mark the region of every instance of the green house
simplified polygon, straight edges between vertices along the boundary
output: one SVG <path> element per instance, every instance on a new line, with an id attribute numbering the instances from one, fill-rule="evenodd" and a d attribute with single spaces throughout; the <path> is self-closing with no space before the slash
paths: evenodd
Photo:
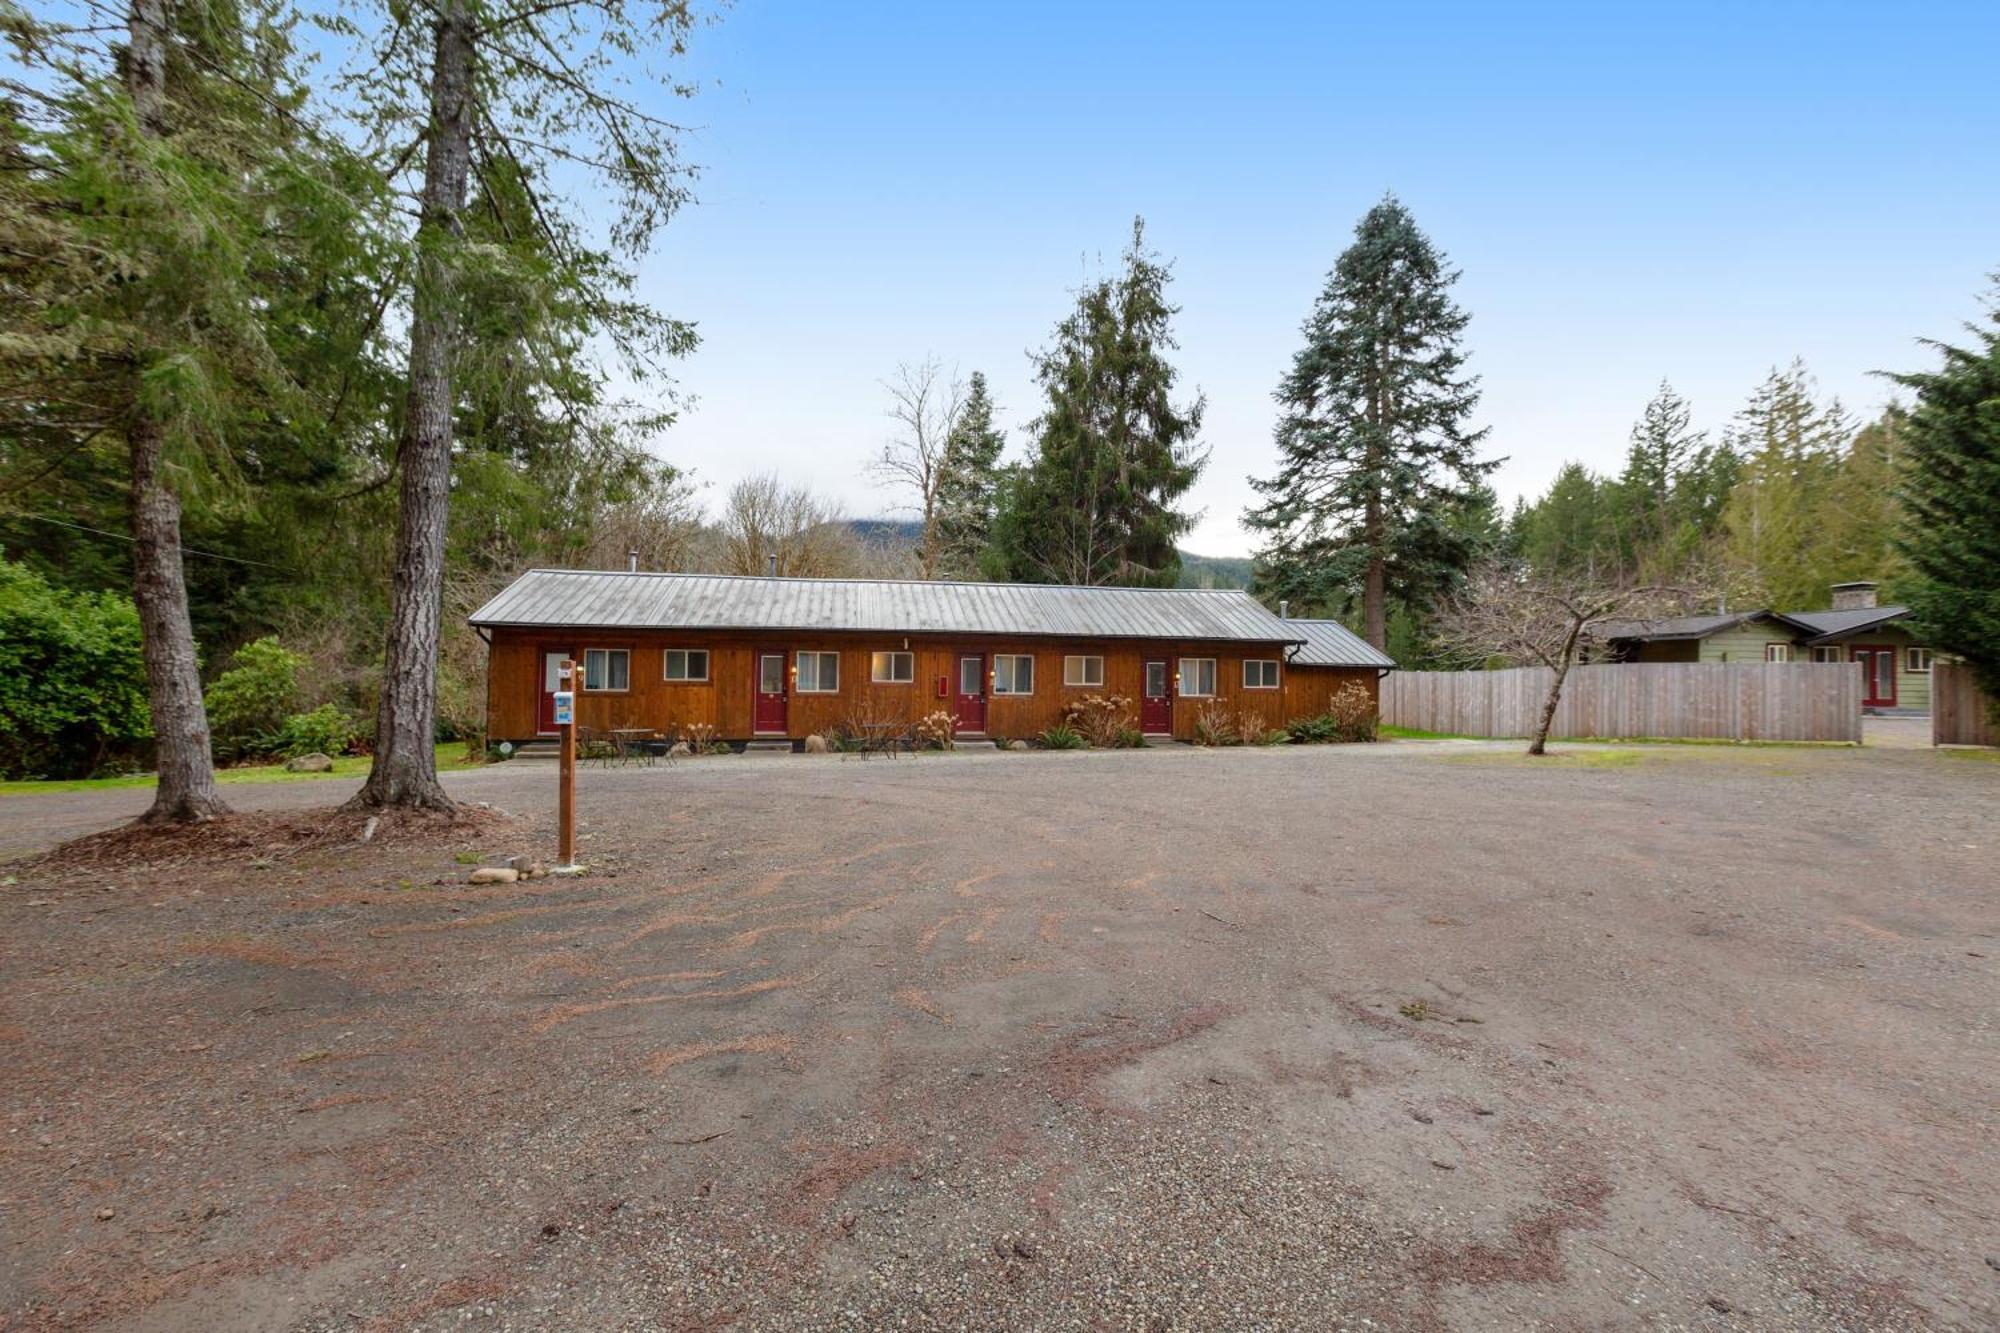
<path id="1" fill-rule="evenodd" d="M 1803 612 L 1760 610 L 1606 624 L 1597 631 L 1612 660 L 1630 662 L 1854 662 L 1861 666 L 1866 684 L 1863 708 L 1874 713 L 1925 714 L 1930 710 L 1933 652 L 1909 630 L 1907 607 L 1877 605 L 1877 584 L 1863 581 L 1834 585 L 1830 610 Z"/>

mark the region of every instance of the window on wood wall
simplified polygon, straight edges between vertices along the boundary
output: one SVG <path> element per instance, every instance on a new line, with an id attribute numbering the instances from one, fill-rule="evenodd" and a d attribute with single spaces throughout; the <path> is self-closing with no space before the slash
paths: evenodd
<path id="1" fill-rule="evenodd" d="M 668 649 L 663 654 L 663 680 L 679 682 L 706 682 L 709 678 L 709 652 L 704 650 Z"/>
<path id="2" fill-rule="evenodd" d="M 1064 686 L 1101 687 L 1104 682 L 1104 658 L 1099 655 L 1074 655 L 1064 657 Z"/>
<path id="3" fill-rule="evenodd" d="M 1034 688 L 1034 658 L 1030 655 L 996 655 L 993 660 L 994 687 L 993 692 L 997 695 L 1032 695 Z"/>
<path id="4" fill-rule="evenodd" d="M 1765 645 L 1764 658 L 1767 663 L 1787 663 L 1793 661 L 1792 646 L 1788 644 L 1773 643 Z"/>
<path id="5" fill-rule="evenodd" d="M 871 680 L 876 683 L 910 683 L 914 681 L 914 654 L 906 651 L 883 651 L 871 653 Z"/>
<path id="6" fill-rule="evenodd" d="M 589 691 L 625 691 L 629 689 L 629 651 L 624 649 L 586 649 L 584 657 L 584 690 Z"/>
<path id="7" fill-rule="evenodd" d="M 799 652 L 796 659 L 796 690 L 802 693 L 837 693 L 840 687 L 839 680 L 840 658 L 838 652 Z"/>
<path id="8" fill-rule="evenodd" d="M 1279 687 L 1279 663 L 1273 659 L 1246 659 L 1243 663 L 1243 684 L 1245 689 L 1274 690 Z"/>
<path id="9" fill-rule="evenodd" d="M 1838 663 L 1842 660 L 1840 648 L 1836 645 L 1830 646 L 1816 646 L 1811 649 L 1811 660 L 1815 663 Z"/>
<path id="10" fill-rule="evenodd" d="M 1921 647 L 1911 646 L 1906 649 L 1906 669 L 1913 673 L 1930 673 L 1933 663 L 1933 650 Z"/>
<path id="11" fill-rule="evenodd" d="M 1216 692 L 1216 658 L 1180 658 L 1178 694 L 1188 697 L 1213 697 Z"/>

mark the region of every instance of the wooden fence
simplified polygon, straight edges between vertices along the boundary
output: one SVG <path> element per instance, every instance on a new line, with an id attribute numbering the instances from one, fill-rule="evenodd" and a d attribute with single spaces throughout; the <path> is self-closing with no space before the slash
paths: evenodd
<path id="1" fill-rule="evenodd" d="M 1573 669 L 1566 681 L 1550 735 L 1568 738 L 1653 738 L 1860 742 L 1863 675 L 1850 664 L 1591 664 Z M 1389 673 L 1382 684 L 1381 703 L 1384 724 L 1435 733 L 1489 737 L 1528 737 L 1538 724 L 1552 674 L 1546 667 L 1494 671 Z"/>
<path id="2" fill-rule="evenodd" d="M 1934 744 L 1958 744 L 2000 746 L 2000 728 L 1993 724 L 1994 701 L 1979 690 L 1969 666 L 1937 662 L 1932 669 L 1932 736 Z"/>

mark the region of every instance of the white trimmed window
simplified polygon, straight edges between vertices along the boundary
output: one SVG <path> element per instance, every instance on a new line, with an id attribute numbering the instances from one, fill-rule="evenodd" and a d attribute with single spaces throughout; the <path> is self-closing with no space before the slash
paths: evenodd
<path id="1" fill-rule="evenodd" d="M 624 649 L 586 649 L 584 656 L 584 690 L 589 691 L 622 692 L 629 690 L 629 651 Z"/>
<path id="2" fill-rule="evenodd" d="M 1279 688 L 1279 662 L 1274 659 L 1246 659 L 1243 663 L 1243 685 L 1245 689 L 1272 690 Z"/>
<path id="3" fill-rule="evenodd" d="M 879 651 L 871 653 L 871 680 L 876 683 L 910 683 L 914 681 L 914 657 L 910 651 Z"/>
<path id="4" fill-rule="evenodd" d="M 1034 690 L 1034 670 L 1035 660 L 1032 655 L 996 655 L 993 660 L 993 691 L 995 695 L 1031 695 Z"/>
<path id="5" fill-rule="evenodd" d="M 1906 649 L 1906 668 L 1909 672 L 1922 674 L 1931 672 L 1934 658 L 1933 650 L 1921 647 L 1911 646 Z"/>
<path id="6" fill-rule="evenodd" d="M 1765 644 L 1764 653 L 1764 659 L 1766 663 L 1790 663 L 1793 659 L 1793 645 L 1780 643 Z"/>
<path id="7" fill-rule="evenodd" d="M 802 693 L 838 693 L 840 686 L 840 655 L 836 652 L 802 652 L 796 654 L 795 689 Z"/>
<path id="8" fill-rule="evenodd" d="M 1836 645 L 1814 646 L 1811 650 L 1811 660 L 1815 663 L 1838 663 L 1842 660 L 1841 655 L 1841 649 Z"/>
<path id="9" fill-rule="evenodd" d="M 1098 655 L 1073 655 L 1064 657 L 1064 685 L 1079 687 L 1101 687 L 1104 683 L 1104 658 Z"/>
<path id="10" fill-rule="evenodd" d="M 1216 671 L 1217 663 L 1215 658 L 1180 658 L 1179 665 L 1178 695 L 1189 697 L 1213 697 L 1216 692 L 1217 675 Z"/>
<path id="11" fill-rule="evenodd" d="M 706 682 L 709 678 L 709 654 L 707 650 L 669 649 L 663 652 L 663 679 L 672 682 Z"/>

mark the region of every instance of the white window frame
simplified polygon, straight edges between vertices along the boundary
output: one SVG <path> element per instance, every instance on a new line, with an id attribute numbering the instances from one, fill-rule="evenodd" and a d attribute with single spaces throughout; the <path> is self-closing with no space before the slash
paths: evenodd
<path id="1" fill-rule="evenodd" d="M 708 649 L 665 649 L 662 653 L 662 681 L 678 684 L 689 683 L 707 683 L 710 679 L 710 654 Z M 677 676 L 670 673 L 669 665 L 676 653 L 683 658 L 684 674 Z M 701 660 L 701 670 L 699 675 L 694 674 L 691 661 L 697 654 Z"/>
<path id="2" fill-rule="evenodd" d="M 1034 692 L 1035 658 L 1033 654 L 995 654 L 992 658 L 993 687 L 992 692 L 995 696 L 1016 697 L 1031 697 Z M 1006 686 L 1002 685 L 1000 668 L 1003 661 L 1009 664 L 1008 680 Z M 1019 688 L 1023 663 L 1026 663 L 1027 689 Z"/>
<path id="3" fill-rule="evenodd" d="M 1930 674 L 1935 658 L 1934 649 L 1912 645 L 1905 648 L 1905 671 L 1915 674 Z"/>
<path id="4" fill-rule="evenodd" d="M 1201 658 L 1181 657 L 1177 664 L 1175 692 L 1179 697 L 1198 698 L 1215 698 L 1219 682 L 1217 671 L 1217 659 L 1211 657 Z M 1207 679 L 1206 690 L 1195 687 L 1201 683 L 1197 680 L 1191 680 L 1191 675 L 1200 674 L 1198 668 L 1205 668 Z"/>
<path id="5" fill-rule="evenodd" d="M 1766 664 L 1785 664 L 1793 661 L 1793 645 L 1784 643 L 1767 643 L 1764 647 L 1764 660 Z"/>
<path id="6" fill-rule="evenodd" d="M 871 652 L 871 682 L 879 684 L 915 684 L 913 652 L 902 650 L 881 650 Z M 900 676 L 895 673 L 898 658 L 907 669 Z M 885 659 L 890 668 L 890 675 L 881 674 Z"/>
<path id="7" fill-rule="evenodd" d="M 1063 684 L 1067 687 L 1087 687 L 1102 688 L 1104 684 L 1104 657 L 1100 655 L 1066 655 L 1063 660 Z M 1094 680 L 1092 668 L 1094 663 Z"/>
<path id="8" fill-rule="evenodd" d="M 1279 663 L 1277 659 L 1243 659 L 1243 689 L 1248 690 L 1275 690 L 1280 688 L 1280 678 Z M 1268 683 L 1253 681 L 1251 667 L 1270 667 Z M 1260 671 L 1259 676 L 1265 674 Z"/>
<path id="9" fill-rule="evenodd" d="M 796 693 L 835 694 L 840 693 L 840 653 L 836 651 L 818 650 L 801 650 L 795 653 L 793 668 L 794 677 L 793 683 Z M 807 685 L 804 664 L 808 657 L 814 659 L 811 685 Z M 826 667 L 829 660 L 832 664 L 832 681 L 830 685 L 825 682 Z"/>
<path id="10" fill-rule="evenodd" d="M 1837 664 L 1842 661 L 1841 650 L 1838 645 L 1819 645 L 1811 648 L 1811 661 L 1815 664 Z"/>
<path id="11" fill-rule="evenodd" d="M 630 650 L 623 648 L 585 648 L 583 658 L 583 691 L 594 693 L 623 693 L 630 691 Z M 614 656 L 623 659 L 625 684 L 618 686 L 609 685 L 610 676 L 609 665 Z M 594 656 L 601 664 L 600 678 L 602 683 L 592 684 L 591 664 Z"/>

